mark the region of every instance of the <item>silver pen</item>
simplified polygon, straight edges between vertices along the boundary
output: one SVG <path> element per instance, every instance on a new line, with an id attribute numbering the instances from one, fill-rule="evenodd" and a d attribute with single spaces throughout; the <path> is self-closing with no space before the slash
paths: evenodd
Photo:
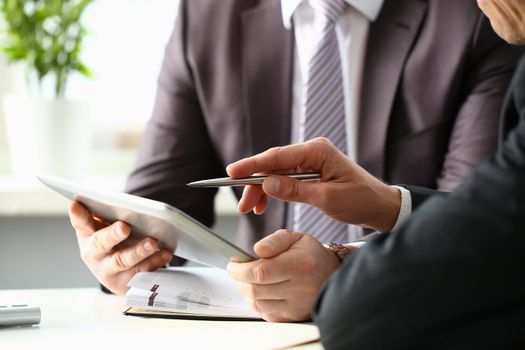
<path id="1" fill-rule="evenodd" d="M 265 178 L 271 175 L 287 176 L 288 177 L 304 181 L 315 180 L 320 178 L 322 174 L 316 173 L 296 173 L 294 174 L 262 174 L 254 175 L 249 177 L 241 178 L 230 178 L 230 177 L 210 179 L 192 182 L 187 184 L 187 186 L 194 187 L 204 188 L 209 187 L 216 187 L 231 186 L 229 187 L 241 186 L 257 184 L 262 184 Z"/>

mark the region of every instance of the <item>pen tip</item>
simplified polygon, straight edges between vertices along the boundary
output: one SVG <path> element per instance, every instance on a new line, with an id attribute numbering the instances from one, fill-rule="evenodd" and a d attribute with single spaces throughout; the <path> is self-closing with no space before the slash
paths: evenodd
<path id="1" fill-rule="evenodd" d="M 195 181 L 193 182 L 187 183 L 186 186 L 194 188 L 198 188 L 203 187 L 203 183 L 202 185 L 201 181 Z"/>

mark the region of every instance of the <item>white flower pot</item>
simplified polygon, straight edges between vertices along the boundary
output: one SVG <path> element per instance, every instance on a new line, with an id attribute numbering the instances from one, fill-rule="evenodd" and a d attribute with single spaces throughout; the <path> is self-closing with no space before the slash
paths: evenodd
<path id="1" fill-rule="evenodd" d="M 5 55 L 0 54 L 0 75 L 1 79 L 0 86 L 0 96 L 4 96 L 6 94 L 17 92 L 22 92 L 26 91 L 24 76 L 24 66 L 20 63 L 7 63 L 5 59 Z M 7 144 L 5 130 L 5 120 L 3 111 L 0 107 L 0 150 L 6 150 Z M 1 163 L 6 164 L 2 160 Z"/>
<path id="2" fill-rule="evenodd" d="M 59 99 L 52 100 L 19 95 L 6 95 L 3 99 L 7 138 L 12 172 L 15 177 L 32 178 L 39 174 L 49 174 L 73 178 L 78 178 L 85 174 L 86 168 L 89 161 L 89 154 L 91 143 L 91 136 L 89 116 L 89 105 L 87 101 L 74 101 Z"/>

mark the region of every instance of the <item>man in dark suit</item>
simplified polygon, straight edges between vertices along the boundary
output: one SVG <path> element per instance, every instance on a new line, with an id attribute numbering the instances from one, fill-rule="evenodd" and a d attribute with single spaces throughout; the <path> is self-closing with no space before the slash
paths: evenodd
<path id="1" fill-rule="evenodd" d="M 523 252 L 525 241 L 525 61 L 524 56 L 515 75 L 504 106 L 500 142 L 497 153 L 477 169 L 472 179 L 447 198 L 439 196 L 428 200 L 398 232 L 372 240 L 365 249 L 349 259 L 329 283 L 319 300 L 314 317 L 321 330 L 321 339 L 328 349 L 344 349 L 352 347 L 363 349 L 467 349 L 516 349 L 525 347 L 525 335 L 522 328 L 525 323 L 525 256 Z M 486 0 L 478 2 L 497 30 L 512 42 L 525 44 L 525 28 L 521 19 L 525 16 L 525 2 L 521 0 Z M 412 188 L 412 195 L 425 198 L 426 194 Z"/>
<path id="2" fill-rule="evenodd" d="M 347 113 L 354 138 L 347 136 L 349 144 L 354 144 L 354 155 L 347 155 L 376 176 L 393 183 L 407 183 L 445 190 L 453 189 L 471 175 L 471 169 L 495 147 L 496 114 L 520 51 L 505 44 L 490 31 L 486 20 L 471 2 L 452 0 L 408 0 L 364 1 L 348 0 L 352 13 L 367 14 L 370 24 L 363 32 L 362 53 L 355 58 L 350 51 L 342 54 L 354 57 L 363 69 L 362 79 L 348 77 L 349 94 L 355 98 L 344 104 L 354 111 Z M 209 226 L 214 222 L 213 204 L 214 190 L 196 190 L 187 188 L 186 183 L 203 178 L 223 176 L 225 164 L 272 147 L 296 141 L 294 134 L 299 123 L 293 116 L 299 103 L 295 97 L 301 49 L 296 36 L 299 26 L 293 13 L 293 27 L 285 28 L 281 6 L 292 2 L 285 0 L 194 0 L 182 1 L 176 27 L 166 49 L 153 116 L 147 127 L 139 152 L 138 164 L 128 180 L 127 191 L 133 194 L 163 201 L 175 206 Z M 119 250 L 113 247 L 129 236 L 129 227 L 121 223 L 109 226 L 98 223 L 81 207 L 75 204 L 69 212 L 76 230 L 83 259 L 100 281 L 120 294 L 126 290 L 125 283 L 135 271 L 160 267 L 169 257 L 169 252 L 157 252 L 158 242 L 147 239 L 139 244 Z M 288 225 L 293 212 L 283 202 L 271 201 L 264 216 L 249 214 L 242 217 L 239 226 L 240 245 L 248 250 L 265 235 Z M 381 3 L 379 15 L 369 9 L 370 3 Z M 299 10 L 311 3 L 297 1 Z M 242 193 L 236 188 L 236 195 L 239 199 Z"/>
<path id="3" fill-rule="evenodd" d="M 519 65 L 504 104 L 498 151 L 477 169 L 472 178 L 449 196 L 424 189 L 408 186 L 419 208 L 398 231 L 378 235 L 357 252 L 347 255 L 342 265 L 328 283 L 318 300 L 313 319 L 320 328 L 323 345 L 329 349 L 465 349 L 524 348 L 525 342 L 522 326 L 525 321 L 524 245 L 525 205 L 525 56 Z M 338 202 L 339 211 L 314 196 L 335 199 L 334 187 L 348 196 L 370 192 L 361 200 L 374 202 L 374 192 L 382 187 L 358 167 L 350 164 L 325 140 L 316 140 L 305 144 L 268 152 L 235 164 L 229 168 L 230 173 L 243 174 L 251 167 L 256 171 L 293 166 L 292 156 L 303 169 L 322 170 L 324 179 L 319 184 L 304 184 L 279 177 L 267 180 L 263 187 L 266 193 L 276 193 L 278 198 L 300 200 L 322 206 L 328 214 L 349 222 L 355 222 L 356 214 L 345 212 L 353 204 Z M 275 255 L 257 266 L 257 274 L 244 269 L 243 264 L 232 264 L 233 274 L 244 279 L 252 278 L 251 287 L 241 285 L 245 293 L 249 290 L 256 308 L 264 309 L 269 318 L 284 318 L 276 312 L 277 294 L 283 295 L 282 264 L 277 264 L 275 257 L 295 248 L 309 237 L 295 233 L 278 233 L 266 238 L 257 248 L 266 256 Z M 489 17 L 496 31 L 510 42 L 525 44 L 525 27 L 521 19 L 525 16 L 525 2 L 521 0 L 478 0 L 479 5 Z M 385 223 L 379 212 L 367 224 L 378 227 Z M 318 255 L 322 248 L 311 245 L 305 255 Z M 333 264 L 328 254 L 324 264 L 318 261 L 317 268 Z M 293 265 L 288 257 L 285 270 Z M 348 179 L 341 175 L 350 171 Z M 263 164 L 255 168 L 250 163 Z M 280 299 L 282 308 L 288 306 Z M 294 290 L 288 286 L 288 295 Z"/>

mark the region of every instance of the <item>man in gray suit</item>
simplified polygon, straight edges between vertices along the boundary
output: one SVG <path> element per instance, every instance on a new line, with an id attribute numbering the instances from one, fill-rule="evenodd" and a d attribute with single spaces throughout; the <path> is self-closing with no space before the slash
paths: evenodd
<path id="1" fill-rule="evenodd" d="M 491 30 L 487 21 L 472 2 L 452 0 L 407 0 L 367 1 L 347 0 L 348 6 L 337 23 L 336 31 L 340 50 L 344 85 L 345 125 L 347 143 L 346 154 L 374 175 L 390 183 L 406 183 L 450 191 L 470 176 L 472 168 L 495 147 L 498 121 L 494 118 L 501 105 L 503 95 L 521 50 L 505 45 Z M 204 178 L 223 176 L 226 164 L 274 146 L 300 141 L 302 90 L 307 72 L 303 63 L 310 49 L 308 37 L 315 36 L 315 1 L 249 0 L 182 0 L 176 27 L 166 49 L 153 116 L 147 127 L 139 152 L 138 162 L 129 179 L 127 192 L 163 201 L 175 206 L 210 226 L 214 223 L 213 200 L 216 191 L 188 189 L 185 183 Z M 158 243 L 150 239 L 122 249 L 113 249 L 129 235 L 129 227 L 121 222 L 106 226 L 97 222 L 76 202 L 69 211 L 76 230 L 83 259 L 101 283 L 118 293 L 126 291 L 125 283 L 136 271 L 154 269 L 169 261 L 169 252 L 157 251 Z M 248 214 L 242 217 L 239 227 L 241 246 L 250 250 L 256 241 L 282 227 L 290 227 L 293 214 L 284 203 L 270 202 L 265 215 Z M 234 192 L 240 198 L 240 189 Z"/>

